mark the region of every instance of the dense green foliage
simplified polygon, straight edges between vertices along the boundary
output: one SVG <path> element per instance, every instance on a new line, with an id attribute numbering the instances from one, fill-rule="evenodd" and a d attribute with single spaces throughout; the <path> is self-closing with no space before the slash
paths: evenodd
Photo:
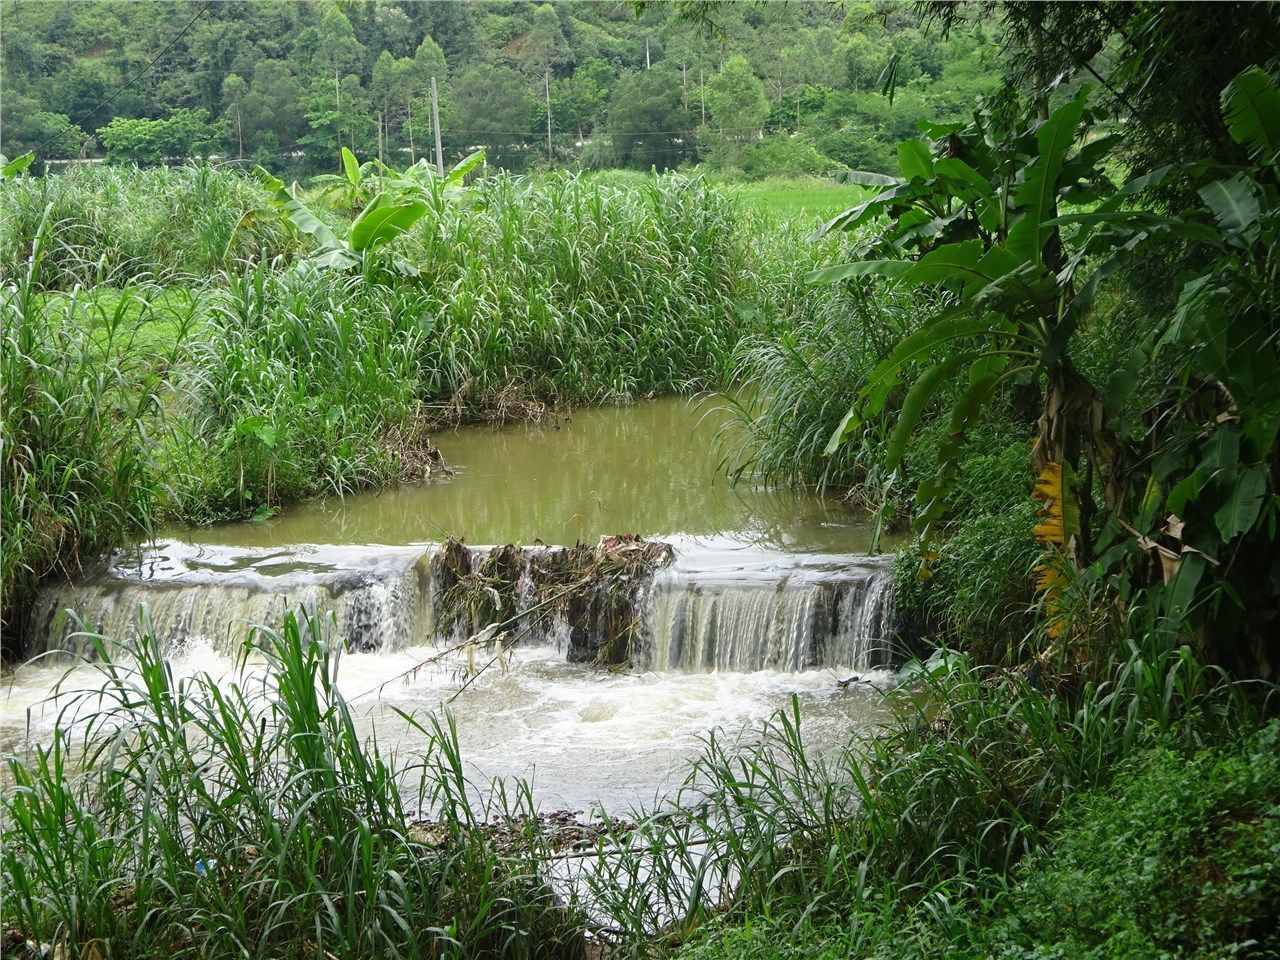
<path id="1" fill-rule="evenodd" d="M 1134 108 L 1136 125 L 1168 113 L 1141 92 L 1168 67 L 1153 45 L 1183 41 L 1192 12 L 1118 6 L 1107 15 L 1131 18 L 1113 62 L 1083 63 L 1093 53 L 1094 7 L 1046 19 L 1084 21 L 1078 74 L 1061 73 L 1028 102 L 1014 97 L 981 105 L 970 123 L 925 125 L 930 139 L 908 139 L 899 147 L 896 177 L 866 171 L 851 178 L 880 192 L 826 224 L 850 234 L 843 262 L 810 274 L 841 291 L 814 296 L 882 301 L 888 288 L 911 302 L 912 317 L 869 358 L 866 343 L 882 325 L 864 320 L 850 337 L 801 321 L 747 356 L 742 372 L 781 400 L 755 424 L 755 463 L 794 463 L 793 479 L 854 485 L 887 519 L 904 514 L 904 491 L 915 491 L 912 512 L 927 542 L 938 532 L 976 538 L 989 527 L 988 544 L 970 553 L 961 543 L 918 550 L 921 577 L 943 576 L 923 589 L 899 578 L 915 622 L 958 631 L 978 649 L 1031 652 L 1032 619 L 1014 613 L 1032 598 L 1016 585 L 1036 554 L 1028 536 L 1015 536 L 1007 511 L 1023 500 L 1035 475 L 1045 478 L 1037 537 L 1050 551 L 1035 573 L 1049 624 L 1041 640 L 1071 639 L 1069 609 L 1082 618 L 1075 639 L 1087 650 L 1090 620 L 1109 603 L 1154 603 L 1172 617 L 1189 620 L 1212 658 L 1247 675 L 1273 676 L 1278 664 L 1274 633 L 1280 558 L 1275 549 L 1276 318 L 1273 238 L 1279 140 L 1270 118 L 1280 106 L 1274 75 L 1240 61 L 1228 82 L 1188 103 L 1187 138 L 1223 153 L 1147 167 L 1147 154 L 1130 152 L 1121 108 Z M 1007 470 L 995 520 L 974 512 L 973 463 L 991 455 L 990 443 L 1022 444 L 1024 471 Z M 796 398 L 823 397 L 813 371 L 844 385 L 854 402 L 826 445 L 827 462 L 809 453 L 831 423 L 830 405 Z M 1045 11 L 1010 4 L 1015 49 L 1042 36 Z M 1008 634 L 998 638 L 961 608 L 983 606 L 963 584 L 979 583 Z M 955 569 L 954 560 L 986 552 L 989 563 Z M 1169 280 L 1161 295 L 1150 292 L 1155 275 Z M 1186 210 L 1159 206 L 1173 196 L 1187 203 Z M 1105 96 L 1082 81 L 1102 80 Z"/>
<path id="2" fill-rule="evenodd" d="M 292 3 L 214 4 L 98 2 L 55 4 L 3 0 L 3 153 L 12 157 L 34 149 L 41 160 L 95 156 L 149 163 L 193 157 L 249 158 L 277 170 L 296 165 L 323 170 L 341 146 L 398 165 L 432 151 L 431 79 L 437 79 L 446 165 L 484 145 L 492 162 L 517 170 L 536 164 L 628 165 L 644 170 L 704 159 L 758 176 L 797 170 L 820 172 L 842 166 L 883 168 L 891 162 L 896 140 L 913 134 L 917 120 L 960 117 L 976 95 L 994 89 L 992 25 L 957 29 L 949 41 L 924 31 L 921 14 L 903 4 L 804 4 L 728 5 L 718 17 L 719 38 L 674 18 L 670 4 L 652 4 L 637 19 L 626 5 L 563 0 L 553 3 Z M 890 61 L 900 89 L 892 103 L 881 88 Z"/>
<path id="3" fill-rule="evenodd" d="M 280 164 L 424 148 L 425 80 L 442 80 L 446 142 L 456 158 L 480 143 L 504 166 L 579 159 L 588 167 L 705 162 L 730 180 L 847 164 L 873 189 L 806 249 L 798 221 L 748 220 L 749 243 L 724 198 L 686 180 L 494 179 L 449 200 L 350 161 L 326 198 L 197 169 L 141 175 L 79 171 L 61 181 L 4 183 L 15 227 L 4 239 L 4 590 L 7 617 L 42 574 L 146 529 L 154 519 L 261 515 L 285 500 L 402 477 L 435 414 L 496 415 L 526 403 L 593 401 L 744 380 L 735 398 L 753 434 L 727 461 L 740 474 L 847 489 L 891 523 L 914 513 L 930 537 L 898 557 L 899 608 L 942 651 L 903 674 L 886 732 L 828 759 L 806 753 L 796 712 L 779 715 L 755 750 L 711 740 L 681 795 L 617 844 L 588 881 L 618 940 L 640 952 L 659 943 L 706 955 L 1267 956 L 1280 950 L 1277 732 L 1260 678 L 1277 671 L 1277 235 L 1280 183 L 1274 6 L 1231 3 L 1221 14 L 1236 33 L 1223 45 L 1193 4 L 1004 5 L 962 22 L 957 4 L 930 10 L 952 29 L 948 44 L 922 33 L 923 13 L 904 6 L 696 5 L 726 41 L 717 44 L 650 3 L 636 21 L 604 5 L 430 4 L 155 6 L 154 33 L 133 30 L 132 7 L 5 4 L 5 150 L 12 154 L 58 134 L 50 156 L 103 147 L 114 160 L 216 149 Z M 407 840 L 387 768 L 351 740 L 341 704 L 295 707 L 329 670 L 322 643 L 305 652 L 294 622 L 274 642 L 282 729 L 231 724 L 219 690 L 197 684 L 184 702 L 156 656 L 143 650 L 144 696 L 120 693 L 135 723 L 89 744 L 116 757 L 74 794 L 62 742 L 14 771 L 4 861 L 23 928 L 38 936 L 146 938 L 165 952 L 234 949 L 214 931 L 277 952 L 339 945 L 352 955 L 452 949 L 528 955 L 531 929 L 580 949 L 581 920 L 552 907 L 528 860 L 495 860 L 475 832 L 449 834 L 463 871 L 432 888 L 442 857 Z M 261 882 L 198 881 L 181 831 L 207 814 L 219 863 L 262 865 Z M 150 792 L 159 769 L 251 771 L 247 779 Z M 973 105 L 993 84 L 988 29 L 1008 27 L 1005 97 Z M 94 110 L 140 63 L 140 50 L 162 50 L 152 81 Z M 224 754 L 199 754 L 171 718 L 179 706 Z M 244 750 L 296 772 L 284 787 L 244 763 Z M 438 730 L 433 785 L 457 767 L 455 746 Z M 433 786 L 457 825 L 467 821 L 460 787 Z M 404 931 L 406 909 L 440 922 Z M 137 797 L 146 818 L 114 816 Z M 132 889 L 131 902 L 87 894 Z M 1038 472 L 1042 510 L 1026 499 Z M 804 273 L 828 284 L 803 294 Z"/>
<path id="4" fill-rule="evenodd" d="M 1037 124 L 1024 115 L 1010 129 L 982 114 L 964 131 L 943 127 L 947 155 L 936 158 L 923 141 L 907 141 L 900 149 L 901 178 L 877 178 L 887 189 L 831 223 L 849 230 L 886 214 L 889 225 L 856 247 L 853 262 L 814 273 L 822 281 L 868 276 L 933 293 L 942 307 L 920 330 L 897 341 L 869 376 L 828 448 L 834 449 L 891 403 L 897 422 L 883 447 L 886 471 L 899 467 L 918 423 L 943 384 L 962 376 L 967 383 L 952 396 L 937 470 L 917 483 L 919 520 L 926 538 L 952 499 L 966 436 L 1004 386 L 1030 383 L 1043 397 L 1030 464 L 1046 485 L 1046 521 L 1036 529 L 1057 554 L 1045 566 L 1089 567 L 1106 547 L 1114 550 L 1098 567 L 1146 587 L 1155 579 L 1146 558 L 1160 559 L 1170 613 L 1195 618 L 1218 660 L 1266 677 L 1275 670 L 1271 629 L 1280 559 L 1274 547 L 1277 330 L 1272 262 L 1280 135 L 1266 118 L 1280 108 L 1280 89 L 1266 71 L 1250 66 L 1220 92 L 1226 127 L 1259 161 L 1247 170 L 1207 163 L 1145 171 L 1117 188 L 1097 168 L 1116 138 L 1101 136 L 1083 90 Z M 1169 320 L 1155 322 L 1143 341 L 1113 350 L 1103 384 L 1090 383 L 1073 362 L 1079 331 L 1092 320 L 1097 292 L 1140 251 L 1171 240 L 1200 244 L 1200 268 L 1183 275 Z M 1179 174 L 1201 176 L 1203 209 L 1172 217 L 1134 209 L 1134 198 L 1144 189 Z M 1165 376 L 1166 396 L 1176 411 L 1156 423 L 1128 406 L 1158 363 L 1173 367 Z M 1051 606 L 1062 591 L 1048 585 Z M 1061 576 L 1046 572 L 1042 586 Z"/>
<path id="5" fill-rule="evenodd" d="M 1188 650 L 1159 653 L 1154 634 L 1146 649 L 1131 647 L 1124 658 L 1098 666 L 1099 682 L 1074 692 L 1046 690 L 1042 679 L 979 669 L 966 657 L 943 651 L 902 678 L 905 684 L 886 696 L 897 717 L 886 732 L 833 757 L 815 757 L 804 749 L 801 718 L 794 709 L 776 716 L 756 745 L 747 749 L 712 738 L 686 782 L 684 803 L 653 815 L 593 880 L 593 891 L 635 940 L 658 939 L 681 956 L 838 956 L 915 957 L 1073 956 L 1078 948 L 1100 956 L 1208 956 L 1255 935 L 1261 957 L 1273 946 L 1280 901 L 1274 855 L 1280 776 L 1273 753 L 1278 729 L 1274 722 L 1254 738 L 1232 742 L 1234 732 L 1256 729 L 1240 689 L 1198 666 Z M 1129 882 L 1140 900 L 1129 901 Z"/>
<path id="6" fill-rule="evenodd" d="M 1280 951 L 1277 905 L 1280 901 L 1280 771 L 1280 725 L 1274 722 L 1241 743 L 1225 744 L 1192 757 L 1161 747 L 1125 762 L 1110 793 L 1078 797 L 1064 808 L 1057 823 L 1060 840 L 1021 867 L 1008 905 L 988 937 L 1006 953 L 1044 943 L 1054 944 L 1043 956 L 1130 958 L 1239 952 L 1263 957 Z"/>
<path id="7" fill-rule="evenodd" d="M 1240 704 L 1277 670 L 1276 425 L 1275 217 L 1279 139 L 1273 4 L 1227 4 L 1220 15 L 1241 30 L 1221 44 L 1196 26 L 1203 11 L 1188 5 L 1051 5 L 1006 3 L 1011 84 L 1002 100 L 981 104 L 970 125 L 936 125 L 900 146 L 896 176 L 854 175 L 880 193 L 829 222 L 850 231 L 844 263 L 812 274 L 835 288 L 822 296 L 911 302 L 913 320 L 870 362 L 853 336 L 834 344 L 811 319 L 748 355 L 746 371 L 783 402 L 757 421 L 756 462 L 766 468 L 775 452 L 811 449 L 832 417 L 827 405 L 795 401 L 847 356 L 852 408 L 829 436 L 830 462 L 798 456 L 799 478 L 876 490 L 867 480 L 888 475 L 878 503 L 885 517 L 904 513 L 898 484 L 917 493 L 914 511 L 928 538 L 897 557 L 898 605 L 916 634 L 962 647 L 981 661 L 1020 665 L 998 673 L 955 671 L 889 732 L 883 750 L 851 770 L 863 806 L 836 826 L 778 826 L 793 842 L 794 860 L 767 863 L 763 887 L 743 882 L 727 919 L 701 925 L 692 954 L 774 956 L 773 940 L 822 956 L 1271 956 L 1277 949 L 1275 723 L 1238 744 L 1219 721 L 1232 715 L 1254 730 Z M 767 758 L 719 778 L 725 796 L 776 796 L 778 761 Z M 858 845 L 859 871 L 840 884 L 833 869 L 847 841 Z M 782 783 L 810 785 L 795 760 Z M 884 329 L 860 311 L 859 334 Z M 949 22 L 961 7 L 937 4 L 933 11 Z M 1039 512 L 1026 498 L 1038 473 Z M 739 817 L 760 820 L 745 799 Z M 787 884 L 817 878 L 792 896 Z"/>
<path id="8" fill-rule="evenodd" d="M 78 167 L 56 177 L 28 178 L 0 183 L 5 213 L 4 229 L 0 236 L 0 283 L 16 283 L 27 274 L 36 232 L 47 217 L 46 233 L 33 290 L 70 290 L 76 286 L 120 286 L 132 280 L 169 284 L 204 280 L 241 261 L 264 261 L 296 255 L 301 247 L 274 223 L 264 220 L 244 229 L 236 229 L 245 212 L 266 205 L 266 193 L 249 179 L 206 167 L 155 168 L 142 173 L 132 167 Z"/>
<path id="9" fill-rule="evenodd" d="M 83 327 L 75 309 L 53 310 L 42 305 L 31 280 L 37 269 L 31 264 L 31 276 L 0 293 L 3 341 L 0 345 L 0 381 L 3 385 L 3 414 L 0 418 L 0 455 L 3 465 L 3 490 L 0 494 L 0 587 L 5 640 L 13 644 L 20 624 L 11 616 L 29 600 L 37 582 L 60 561 L 70 573 L 82 558 L 91 558 L 151 529 L 157 482 L 148 469 L 147 435 L 142 426 L 153 418 L 162 381 L 138 347 L 130 292 L 115 302 L 86 306 L 83 317 L 97 328 L 97 335 Z"/>

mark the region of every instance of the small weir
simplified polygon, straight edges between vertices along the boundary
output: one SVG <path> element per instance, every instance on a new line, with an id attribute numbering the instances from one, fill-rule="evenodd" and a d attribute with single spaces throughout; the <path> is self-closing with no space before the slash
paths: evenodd
<path id="1" fill-rule="evenodd" d="M 73 610 L 87 631 L 118 639 L 136 634 L 142 604 L 176 679 L 208 674 L 221 684 L 261 678 L 265 661 L 244 645 L 252 625 L 278 629 L 286 611 L 303 609 L 333 619 L 333 634 L 347 640 L 339 684 L 361 733 L 406 758 L 419 757 L 425 742 L 404 717 L 427 718 L 448 704 L 468 768 L 480 791 L 494 777 L 527 779 L 542 809 L 622 809 L 656 802 L 680 785 L 713 728 L 724 738 L 754 738 L 766 718 L 797 700 L 803 709 L 806 747 L 837 751 L 853 731 L 877 725 L 883 715 L 879 687 L 892 682 L 885 642 L 894 619 L 886 558 L 869 556 L 866 519 L 812 493 L 726 484 L 712 437 L 726 428 L 724 416 L 676 398 L 622 407 L 584 410 L 547 428 L 465 429 L 435 437 L 457 474 L 446 480 L 299 505 L 268 521 L 175 531 L 42 593 L 29 623 L 28 653 L 85 646 Z M 92 688 L 101 681 L 92 665 L 48 656 L 20 665 L 0 682 L 0 752 L 48 742 L 67 718 L 49 692 Z M 870 683 L 837 684 L 855 674 Z"/>
<path id="2" fill-rule="evenodd" d="M 75 647 L 75 634 L 82 630 L 116 639 L 136 634 L 143 604 L 156 637 L 168 646 L 199 640 L 228 655 L 243 643 L 253 625 L 275 627 L 288 608 L 333 615 L 338 633 L 355 652 L 391 652 L 413 646 L 455 644 L 491 625 L 485 618 L 450 616 L 441 579 L 441 545 L 374 547 L 300 545 L 289 548 L 237 548 L 170 541 L 157 544 L 133 560 L 121 559 L 80 580 L 46 589 L 33 614 L 29 649 L 38 652 Z M 864 556 L 795 555 L 729 542 L 684 540 L 675 542 L 672 560 L 631 582 L 639 624 L 629 648 L 604 658 L 611 663 L 626 662 L 639 669 L 690 672 L 780 670 L 834 667 L 863 670 L 886 665 L 891 611 L 887 569 L 881 560 Z M 520 548 L 465 547 L 469 571 L 479 571 L 499 549 L 517 562 L 507 585 L 515 617 L 502 625 L 511 643 L 557 645 L 572 660 L 595 660 L 606 606 L 590 597 L 574 612 L 533 616 L 557 586 L 547 578 L 564 548 L 539 546 Z M 613 581 L 590 589 L 615 590 Z"/>

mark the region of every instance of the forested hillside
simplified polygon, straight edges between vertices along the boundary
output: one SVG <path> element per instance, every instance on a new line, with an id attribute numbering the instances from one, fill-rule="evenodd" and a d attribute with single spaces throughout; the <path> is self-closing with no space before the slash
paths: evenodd
<path id="1" fill-rule="evenodd" d="M 360 156 L 411 162 L 433 150 L 431 83 L 436 78 L 446 163 L 483 145 L 491 162 L 513 169 L 580 162 L 589 167 L 663 168 L 694 161 L 755 175 L 892 168 L 897 142 L 917 134 L 917 121 L 957 119 L 996 84 L 995 21 L 967 25 L 943 40 L 910 4 L 823 3 L 723 4 L 710 37 L 704 24 L 678 23 L 670 5 L 651 4 L 637 16 L 632 4 L 588 2 L 378 2 L 345 3 L 43 2 L 7 0 L 0 7 L 3 24 L 3 88 L 0 151 L 12 158 L 34 149 L 39 160 L 92 157 L 152 163 L 193 156 L 251 160 L 270 168 L 329 169 L 344 145 Z M 891 101 L 883 92 L 890 75 L 896 91 Z"/>

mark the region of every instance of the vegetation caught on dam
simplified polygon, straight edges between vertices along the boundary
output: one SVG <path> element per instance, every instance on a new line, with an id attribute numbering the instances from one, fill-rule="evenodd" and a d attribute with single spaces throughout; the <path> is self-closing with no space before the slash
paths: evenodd
<path id="1" fill-rule="evenodd" d="M 521 3 L 41 3 L 1 0 L 0 209 L 0 583 L 3 641 L 0 951 L 5 957 L 1012 957 L 1273 957 L 1280 954 L 1280 538 L 1280 317 L 1280 53 L 1274 4 Z M 552 450 L 582 459 L 557 475 Z"/>

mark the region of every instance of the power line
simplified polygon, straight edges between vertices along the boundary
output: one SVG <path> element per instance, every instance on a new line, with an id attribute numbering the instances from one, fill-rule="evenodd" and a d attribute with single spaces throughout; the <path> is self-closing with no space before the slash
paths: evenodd
<path id="1" fill-rule="evenodd" d="M 126 83 L 105 100 L 74 122 L 73 126 L 78 126 L 111 103 L 149 71 L 185 34 L 212 4 L 215 0 L 206 0 L 199 10 L 157 55 Z M 32 153 L 38 155 L 45 147 L 67 135 L 67 130 L 48 139 L 33 150 Z"/>
<path id="2" fill-rule="evenodd" d="M 471 130 L 450 127 L 445 132 L 449 134 L 465 134 L 477 136 L 501 136 L 526 137 L 531 136 L 530 131 Z M 628 131 L 622 134 L 596 134 L 614 137 L 675 136 L 687 137 L 696 132 L 696 128 L 692 130 L 656 131 Z M 732 128 L 734 127 L 714 128 L 715 132 L 720 133 L 758 132 L 765 128 L 756 126 Z M 554 131 L 553 137 L 575 137 L 578 135 L 571 131 Z M 545 134 L 538 134 L 539 138 L 545 141 Z"/>

